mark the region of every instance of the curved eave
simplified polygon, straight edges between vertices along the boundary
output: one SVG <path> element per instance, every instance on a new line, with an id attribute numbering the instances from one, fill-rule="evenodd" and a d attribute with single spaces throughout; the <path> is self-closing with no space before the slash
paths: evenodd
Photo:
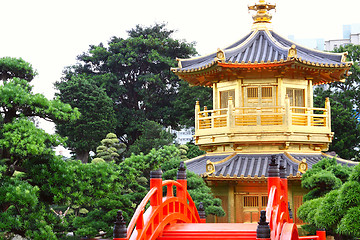
<path id="1" fill-rule="evenodd" d="M 177 59 L 179 62 L 179 67 L 170 69 L 181 78 L 195 85 L 204 85 L 211 86 L 211 77 L 206 80 L 202 79 L 199 81 L 195 80 L 197 76 L 201 78 L 213 74 L 213 70 L 218 66 L 222 68 L 242 68 L 247 69 L 260 68 L 260 70 L 264 68 L 275 68 L 290 64 L 294 64 L 298 66 L 305 67 L 311 71 L 322 71 L 322 73 L 328 71 L 327 76 L 320 76 L 320 79 L 314 82 L 318 84 L 342 80 L 348 74 L 345 71 L 351 67 L 351 63 L 346 61 L 346 53 L 329 53 L 307 48 L 297 44 L 283 37 L 272 30 L 264 29 L 260 30 L 256 29 L 235 43 L 223 49 L 218 49 L 218 51 L 204 56 L 199 56 L 194 58 L 182 59 Z M 331 73 L 333 70 L 335 74 Z"/>
<path id="2" fill-rule="evenodd" d="M 175 68 L 171 68 L 171 71 L 177 74 L 178 73 L 195 73 L 197 74 L 203 72 L 207 72 L 207 70 L 208 70 L 218 63 L 217 61 L 212 61 L 212 62 L 203 66 L 195 68 L 189 69 Z"/>
<path id="3" fill-rule="evenodd" d="M 249 62 L 247 63 L 243 62 L 239 63 L 237 62 L 213 61 L 212 63 L 205 66 L 194 69 L 190 69 L 172 68 L 171 70 L 181 78 L 193 85 L 212 86 L 212 81 L 207 76 L 216 74 L 216 73 L 224 71 L 224 69 L 244 69 L 242 70 L 256 69 L 265 70 L 270 69 L 274 69 L 292 66 L 292 67 L 308 71 L 313 74 L 318 73 L 317 77 L 313 78 L 315 85 L 324 84 L 336 81 L 342 81 L 346 76 L 352 64 L 349 62 L 338 64 L 325 64 L 303 60 L 300 58 L 288 58 L 285 60 L 281 59 L 280 61 L 269 62 Z"/>
<path id="4" fill-rule="evenodd" d="M 348 62 L 339 64 L 325 64 L 316 62 L 312 62 L 304 60 L 300 58 L 288 58 L 287 60 L 283 60 L 271 62 L 270 61 L 266 62 L 262 61 L 263 62 L 253 62 L 255 63 L 249 62 L 248 63 L 242 62 L 236 62 L 214 61 L 210 64 L 200 67 L 191 69 L 171 68 L 174 73 L 188 73 L 193 74 L 206 73 L 208 69 L 215 65 L 227 68 L 255 68 L 272 67 L 276 67 L 289 65 L 293 63 L 300 63 L 301 65 L 305 65 L 309 67 L 316 68 L 327 69 L 331 70 L 332 69 L 342 69 L 347 70 L 352 66 L 352 62 Z"/>

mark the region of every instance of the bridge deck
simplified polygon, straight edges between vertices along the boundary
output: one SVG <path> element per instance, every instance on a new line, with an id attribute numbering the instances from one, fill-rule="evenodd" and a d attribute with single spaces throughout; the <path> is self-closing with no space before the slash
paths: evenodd
<path id="1" fill-rule="evenodd" d="M 256 232 L 257 224 L 231 223 L 175 223 L 165 227 L 161 236 L 156 239 L 161 240 L 168 240 L 191 239 L 197 240 L 220 239 L 224 240 L 243 239 L 256 239 Z"/>

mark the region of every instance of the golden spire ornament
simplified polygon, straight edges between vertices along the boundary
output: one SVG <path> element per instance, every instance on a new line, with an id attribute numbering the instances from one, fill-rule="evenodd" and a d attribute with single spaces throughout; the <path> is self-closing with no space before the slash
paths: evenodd
<path id="1" fill-rule="evenodd" d="M 265 0 L 259 0 L 259 2 L 252 6 L 248 6 L 248 10 L 250 11 L 251 10 L 256 11 L 256 13 L 257 14 L 253 15 L 254 24 L 261 23 L 270 23 L 272 18 L 272 15 L 268 12 L 276 8 L 276 4 L 274 4 L 266 3 Z"/>

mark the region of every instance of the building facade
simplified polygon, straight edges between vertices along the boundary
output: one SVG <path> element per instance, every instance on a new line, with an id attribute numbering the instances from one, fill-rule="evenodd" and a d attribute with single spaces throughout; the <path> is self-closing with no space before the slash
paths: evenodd
<path id="1" fill-rule="evenodd" d="M 356 45 L 360 45 L 360 24 L 352 24 L 350 25 L 343 25 L 343 39 L 337 39 L 325 41 L 325 50 L 328 51 L 333 51 L 334 49 L 339 47 L 342 46 L 350 44 Z"/>
<path id="2" fill-rule="evenodd" d="M 176 130 L 170 129 L 170 132 L 176 136 L 175 141 L 174 139 L 175 143 L 176 143 L 180 145 L 184 145 L 185 144 L 193 141 L 194 140 L 193 138 L 194 132 L 195 134 L 194 128 L 183 128 L 180 130 Z"/>
<path id="3" fill-rule="evenodd" d="M 260 210 L 266 209 L 267 199 L 267 171 L 269 161 L 274 154 L 280 165 L 285 167 L 289 185 L 289 196 L 290 206 L 295 214 L 295 222 L 301 223 L 296 214 L 296 210 L 302 203 L 302 197 L 305 192 L 301 187 L 301 175 L 314 164 L 326 156 L 323 152 L 327 150 L 333 136 L 331 129 L 331 111 L 329 99 L 324 102 L 324 108 L 313 108 L 313 86 L 343 80 L 347 75 L 352 63 L 346 61 L 346 54 L 326 53 L 300 46 L 274 32 L 271 25 L 271 12 L 276 6 L 262 0 L 248 9 L 255 11 L 254 21 L 251 32 L 232 45 L 208 55 L 187 59 L 178 59 L 178 67 L 171 69 L 175 74 L 192 85 L 213 87 L 213 109 L 208 109 L 197 102 L 195 106 L 195 143 L 207 154 L 186 161 L 187 169 L 202 176 L 218 198 L 222 199 L 223 207 L 227 214 L 225 217 L 207 220 L 218 222 L 258 222 Z M 338 159 L 339 163 L 353 165 L 350 161 Z"/>

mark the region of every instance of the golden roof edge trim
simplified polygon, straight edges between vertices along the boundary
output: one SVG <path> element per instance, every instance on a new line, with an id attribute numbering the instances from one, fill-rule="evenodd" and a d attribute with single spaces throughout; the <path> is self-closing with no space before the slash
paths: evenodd
<path id="1" fill-rule="evenodd" d="M 360 162 L 357 162 L 349 160 L 343 159 L 339 157 L 330 155 L 322 152 L 321 154 L 326 157 L 331 158 L 335 158 L 340 161 L 346 163 L 356 164 L 360 164 Z"/>
<path id="2" fill-rule="evenodd" d="M 291 154 L 285 151 L 284 154 L 284 155 L 290 159 L 292 161 L 299 164 L 302 162 L 296 159 L 292 156 L 290 155 Z"/>
<path id="3" fill-rule="evenodd" d="M 209 161 L 215 165 L 223 163 L 227 161 L 237 155 L 237 154 L 235 151 L 234 153 L 228 156 L 224 159 L 220 161 L 216 162 Z"/>

